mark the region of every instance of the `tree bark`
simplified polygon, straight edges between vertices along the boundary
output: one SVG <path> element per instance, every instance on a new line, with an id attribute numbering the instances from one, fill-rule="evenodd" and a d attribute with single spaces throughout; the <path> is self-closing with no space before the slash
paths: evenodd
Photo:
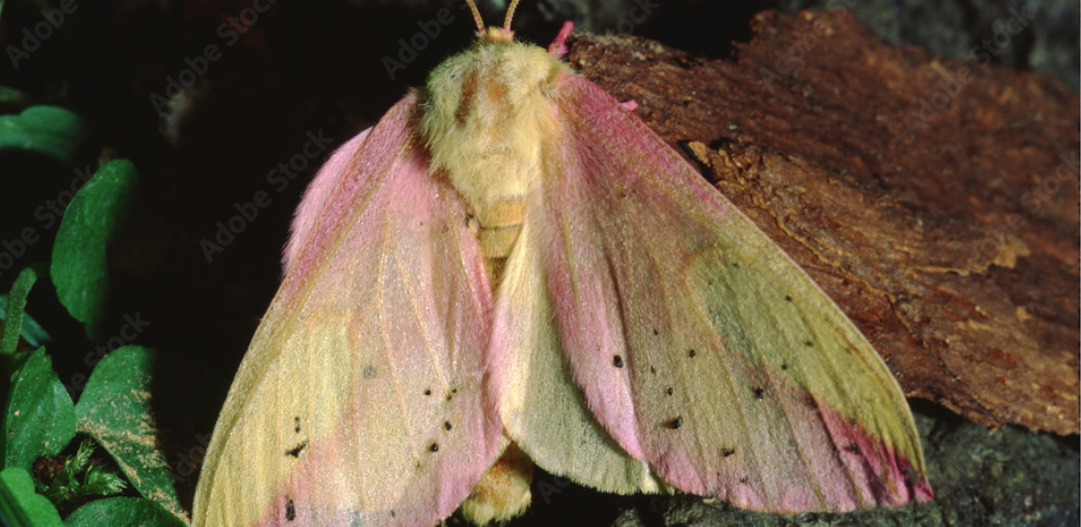
<path id="1" fill-rule="evenodd" d="M 682 145 L 711 182 L 799 263 L 870 339 L 910 396 L 933 400 L 974 421 L 993 427 L 1011 423 L 1059 434 L 1078 433 L 1079 254 L 1078 95 L 1045 76 L 936 57 L 916 48 L 887 46 L 844 11 L 786 15 L 768 12 L 755 17 L 755 36 L 726 60 L 704 60 L 634 37 L 580 35 L 572 40 L 569 60 L 575 68 L 618 99 L 638 102 L 636 113 L 672 145 Z"/>

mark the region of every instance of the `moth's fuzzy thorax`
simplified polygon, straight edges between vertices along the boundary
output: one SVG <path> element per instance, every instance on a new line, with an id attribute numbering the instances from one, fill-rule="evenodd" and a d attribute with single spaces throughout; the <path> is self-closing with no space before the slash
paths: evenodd
<path id="1" fill-rule="evenodd" d="M 558 74 L 572 70 L 539 47 L 505 40 L 481 39 L 470 49 L 447 60 L 430 74 L 427 85 L 425 105 L 420 129 L 432 157 L 433 169 L 444 170 L 452 183 L 474 210 L 482 211 L 495 203 L 520 200 L 538 185 L 541 175 L 543 137 L 551 137 L 559 131 L 549 97 Z"/>

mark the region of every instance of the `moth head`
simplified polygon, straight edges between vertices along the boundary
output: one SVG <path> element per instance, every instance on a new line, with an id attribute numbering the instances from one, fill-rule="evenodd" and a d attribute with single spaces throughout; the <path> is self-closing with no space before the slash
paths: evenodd
<path id="1" fill-rule="evenodd" d="M 493 27 L 485 30 L 484 23 L 479 11 L 473 0 L 466 0 L 478 29 L 478 34 L 483 38 L 489 36 L 494 38 L 507 39 L 507 41 L 513 40 L 513 32 L 509 29 L 519 0 L 513 0 L 507 11 L 503 27 L 499 28 Z"/>
<path id="2" fill-rule="evenodd" d="M 430 74 L 424 93 L 424 105 L 420 125 L 420 133 L 430 153 L 433 168 L 445 172 L 457 190 L 475 207 L 485 207 L 496 202 L 519 199 L 533 189 L 540 176 L 542 145 L 559 133 L 551 100 L 552 89 L 560 74 L 571 71 L 569 67 L 538 46 L 516 42 L 512 32 L 505 27 L 482 30 L 477 41 L 471 48 L 448 59 Z"/>

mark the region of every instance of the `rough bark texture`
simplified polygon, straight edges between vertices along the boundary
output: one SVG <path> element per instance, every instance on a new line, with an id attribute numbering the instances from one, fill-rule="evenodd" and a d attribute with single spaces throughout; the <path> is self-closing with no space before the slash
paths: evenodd
<path id="1" fill-rule="evenodd" d="M 652 42 L 628 37 L 580 36 L 573 40 L 569 61 L 618 99 L 638 101 L 637 114 L 670 143 L 683 143 L 711 181 L 801 265 L 871 340 L 909 395 L 933 400 L 975 421 L 992 427 L 1010 423 L 1061 434 L 1078 433 L 1078 290 L 1078 171 L 1078 95 L 1046 77 L 935 57 L 918 48 L 886 46 L 845 12 L 802 13 L 794 17 L 767 12 L 754 19 L 755 38 L 738 48 L 732 60 L 702 61 Z"/>

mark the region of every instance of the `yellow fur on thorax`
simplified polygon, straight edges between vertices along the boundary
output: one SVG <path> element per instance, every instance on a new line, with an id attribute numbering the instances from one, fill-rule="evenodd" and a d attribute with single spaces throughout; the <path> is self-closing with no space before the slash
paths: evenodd
<path id="1" fill-rule="evenodd" d="M 486 225 L 489 208 L 501 202 L 519 202 L 539 185 L 544 138 L 550 138 L 558 132 L 548 95 L 557 74 L 570 69 L 539 47 L 493 37 L 482 37 L 472 48 L 447 60 L 431 73 L 427 85 L 425 106 L 420 129 L 432 157 L 433 168 L 444 171 L 453 185 L 464 197 L 482 226 Z"/>
<path id="2" fill-rule="evenodd" d="M 433 169 L 446 175 L 454 187 L 465 199 L 476 224 L 472 226 L 481 246 L 491 283 L 498 284 L 504 263 L 517 239 L 521 224 L 523 199 L 538 186 L 541 179 L 544 138 L 552 140 L 558 131 L 548 97 L 557 74 L 571 69 L 539 47 L 515 42 L 509 32 L 492 29 L 468 50 L 449 59 L 431 72 L 427 85 L 420 129 L 432 158 Z"/>

